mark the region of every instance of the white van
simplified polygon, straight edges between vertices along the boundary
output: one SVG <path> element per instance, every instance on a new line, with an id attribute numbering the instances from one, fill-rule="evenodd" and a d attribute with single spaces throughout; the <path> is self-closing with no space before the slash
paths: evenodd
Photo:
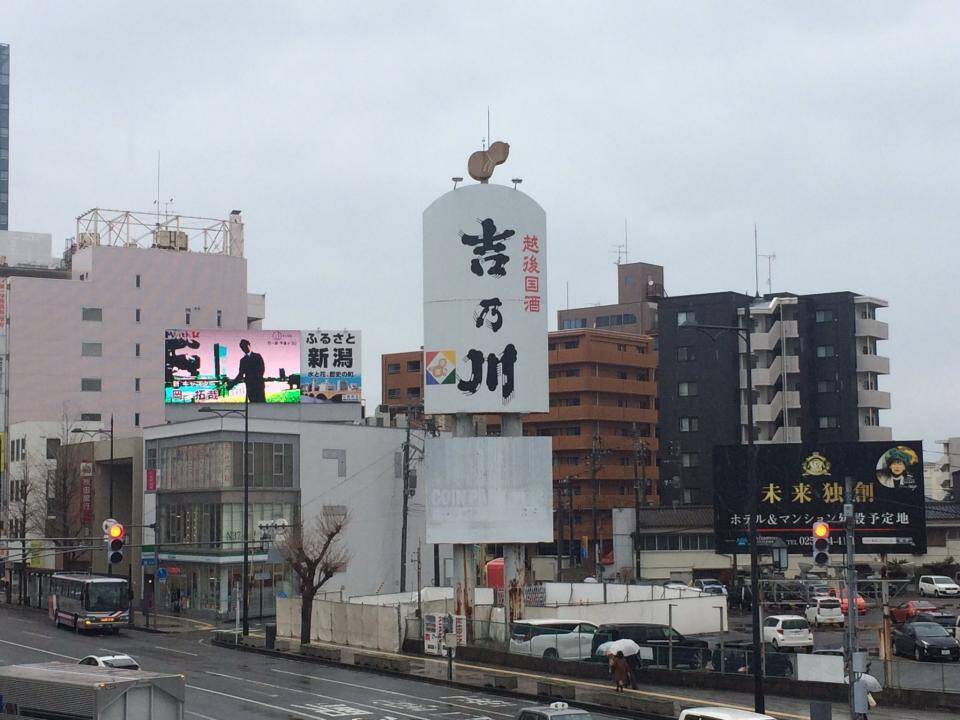
<path id="1" fill-rule="evenodd" d="M 538 657 L 568 660 L 590 659 L 593 640 L 598 627 L 594 624 L 575 620 L 547 619 L 531 619 L 519 621 L 513 625 L 510 641 L 510 652 Z"/>
<path id="2" fill-rule="evenodd" d="M 805 614 L 807 621 L 816 627 L 823 625 L 844 625 L 844 617 L 842 613 L 840 599 L 833 597 L 815 597 L 810 600 L 810 604 L 806 609 Z"/>
<path id="3" fill-rule="evenodd" d="M 750 711 L 726 707 L 697 707 L 683 710 L 677 720 L 775 720 L 771 716 Z"/>
<path id="4" fill-rule="evenodd" d="M 936 597 L 945 596 L 960 597 L 960 586 L 955 582 L 946 576 L 927 575 L 919 577 L 918 586 L 918 591 L 921 596 L 932 596 Z"/>

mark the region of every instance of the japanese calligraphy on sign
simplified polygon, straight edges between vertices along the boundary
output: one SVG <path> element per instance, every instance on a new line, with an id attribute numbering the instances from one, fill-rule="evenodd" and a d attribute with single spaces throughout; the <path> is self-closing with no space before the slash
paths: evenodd
<path id="1" fill-rule="evenodd" d="M 761 445 L 756 448 L 756 471 L 758 480 L 756 525 L 761 545 L 782 540 L 790 553 L 810 552 L 812 524 L 820 520 L 839 525 L 844 522 L 845 478 L 852 477 L 852 491 L 856 524 L 856 552 L 886 552 L 921 553 L 926 551 L 925 509 L 922 476 L 922 446 L 920 442 L 853 442 L 825 444 L 779 444 Z M 752 518 L 746 468 L 747 447 L 739 445 L 714 448 L 715 523 L 717 553 L 745 552 Z M 834 542 L 843 542 L 843 533 L 837 533 Z"/>
<path id="2" fill-rule="evenodd" d="M 547 378 L 546 245 L 545 213 L 538 204 L 522 192 L 501 185 L 483 184 L 456 189 L 442 196 L 424 211 L 424 400 L 426 413 L 512 413 L 545 412 L 548 408 Z"/>
<path id="3" fill-rule="evenodd" d="M 318 402 L 360 402 L 362 398 L 361 349 L 361 333 L 357 330 L 318 330 L 302 332 L 301 341 L 300 382 L 301 403 Z"/>

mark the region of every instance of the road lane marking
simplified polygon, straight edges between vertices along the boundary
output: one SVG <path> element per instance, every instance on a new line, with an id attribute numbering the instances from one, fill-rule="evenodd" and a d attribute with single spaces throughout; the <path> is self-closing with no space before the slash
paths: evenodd
<path id="1" fill-rule="evenodd" d="M 215 718 L 199 713 L 190 710 L 186 710 L 185 713 L 191 715 L 201 718 L 201 720 L 218 720 Z"/>
<path id="2" fill-rule="evenodd" d="M 36 652 L 50 655 L 76 661 L 80 659 L 80 658 L 42 649 L 5 640 L 0 640 L 1 643 L 30 650 Z"/>
<path id="3" fill-rule="evenodd" d="M 379 706 L 368 703 L 360 702 L 350 698 L 344 698 L 326 695 L 313 691 L 308 691 L 297 688 L 292 688 L 275 684 L 245 678 L 207 671 L 207 674 L 236 680 L 246 684 L 257 684 L 288 692 L 304 694 L 333 701 L 339 704 L 348 703 L 352 706 L 369 708 L 383 713 L 383 708 Z M 390 710 L 391 714 L 400 715 L 418 720 L 431 720 L 423 716 L 397 710 Z M 312 716 L 315 720 L 316 716 Z"/>
<path id="4" fill-rule="evenodd" d="M 192 685 L 186 685 L 187 688 L 220 696 L 243 702 L 261 706 L 273 710 L 303 718 L 307 720 L 317 720 L 317 714 L 307 714 L 294 709 L 255 700 L 201 687 Z"/>
<path id="5" fill-rule="evenodd" d="M 264 695 L 268 697 L 275 698 L 280 696 L 277 694 L 269 693 L 251 688 L 247 688 L 247 691 L 256 693 Z M 232 676 L 214 672 L 210 671 L 206 671 L 206 674 L 214 676 L 227 678 L 232 679 L 237 679 L 236 676 Z"/>
<path id="6" fill-rule="evenodd" d="M 382 688 L 321 677 L 271 668 L 273 672 L 325 682 L 343 685 L 359 689 L 411 698 L 419 700 L 467 709 L 476 710 L 477 706 L 473 705 L 451 702 L 447 700 L 422 696 L 398 691 L 388 690 Z M 516 713 L 505 713 L 483 708 L 491 715 L 499 715 L 503 717 L 513 718 Z"/>
<path id="7" fill-rule="evenodd" d="M 26 630 L 20 631 L 24 634 L 47 639 L 51 639 L 52 635 L 42 633 L 38 633 Z"/>
<path id="8" fill-rule="evenodd" d="M 200 656 L 196 653 L 160 646 L 154 646 L 155 649 L 186 655 L 194 657 L 198 657 Z"/>

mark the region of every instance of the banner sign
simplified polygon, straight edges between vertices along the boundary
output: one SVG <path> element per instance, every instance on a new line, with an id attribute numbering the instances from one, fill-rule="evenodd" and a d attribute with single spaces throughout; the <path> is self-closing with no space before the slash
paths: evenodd
<path id="1" fill-rule="evenodd" d="M 423 218 L 424 290 L 424 401 L 426 414 L 547 412 L 548 406 L 546 253 L 546 213 L 533 199 L 518 190 L 495 184 L 477 184 L 450 191 L 426 208 Z"/>
<path id="2" fill-rule="evenodd" d="M 360 331 L 336 330 L 303 331 L 301 342 L 300 380 L 301 402 L 321 401 L 326 402 L 344 402 L 359 403 L 362 399 L 361 352 Z"/>
<path id="3" fill-rule="evenodd" d="M 859 442 L 820 444 L 762 444 L 756 446 L 757 507 L 758 546 L 785 546 L 790 553 L 811 553 L 813 523 L 822 520 L 830 523 L 832 545 L 844 545 L 844 499 L 845 477 L 853 480 L 856 551 L 866 553 L 925 553 L 927 548 L 923 477 L 922 443 L 918 441 L 897 442 Z M 750 498 L 747 483 L 747 445 L 716 446 L 714 454 L 716 549 L 718 553 L 745 553 L 748 549 L 748 539 Z"/>

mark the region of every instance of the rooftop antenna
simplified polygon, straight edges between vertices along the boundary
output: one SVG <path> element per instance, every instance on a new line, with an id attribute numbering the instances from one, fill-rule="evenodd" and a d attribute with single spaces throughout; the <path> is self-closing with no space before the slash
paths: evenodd
<path id="1" fill-rule="evenodd" d="M 627 217 L 624 220 L 624 241 L 623 245 L 624 249 L 624 262 L 629 264 L 628 247 L 628 230 Z"/>
<path id="2" fill-rule="evenodd" d="M 613 252 L 616 252 L 617 256 L 615 263 L 616 265 L 620 265 L 624 260 L 625 255 L 626 251 L 625 245 L 621 243 L 622 244 L 616 244 L 612 246 L 614 248 Z"/>
<path id="3" fill-rule="evenodd" d="M 157 210 L 157 220 L 156 224 L 158 230 L 160 226 L 160 167 L 161 169 L 160 160 L 160 152 L 158 149 L 157 156 L 157 194 L 155 202 Z"/>
<path id="4" fill-rule="evenodd" d="M 768 276 L 767 281 L 768 291 L 772 296 L 772 263 L 776 258 L 775 252 L 770 254 L 759 254 L 758 257 L 762 257 L 767 259 L 768 265 Z"/>
<path id="5" fill-rule="evenodd" d="M 570 305 L 569 286 L 569 281 L 566 281 L 566 309 L 570 310 L 569 309 Z"/>
<path id="6" fill-rule="evenodd" d="M 754 229 L 755 251 L 755 297 L 759 297 L 759 256 L 757 223 L 755 221 Z"/>
<path id="7" fill-rule="evenodd" d="M 491 133 L 490 124 L 490 108 L 488 104 L 487 111 L 487 142 L 490 142 L 490 138 L 492 137 Z"/>

